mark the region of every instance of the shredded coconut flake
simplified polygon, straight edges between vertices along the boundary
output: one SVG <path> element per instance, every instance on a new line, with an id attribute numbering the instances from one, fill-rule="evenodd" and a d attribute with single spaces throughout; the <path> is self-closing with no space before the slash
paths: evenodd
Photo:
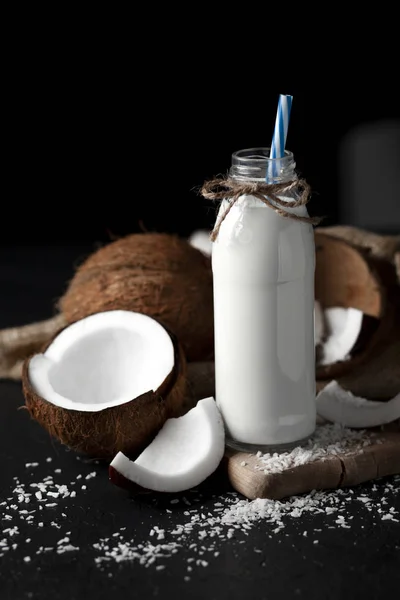
<path id="1" fill-rule="evenodd" d="M 326 460 L 334 456 L 338 456 L 345 453 L 359 452 L 361 448 L 372 443 L 373 437 L 368 435 L 364 430 L 352 430 L 335 423 L 318 426 L 315 433 L 305 445 L 296 447 L 289 452 L 279 453 L 267 453 L 263 454 L 259 451 L 256 455 L 258 460 L 254 470 L 261 470 L 266 474 L 280 473 L 288 469 L 309 463 L 319 460 Z"/>
<path id="2" fill-rule="evenodd" d="M 148 540 L 138 543 L 125 532 L 112 541 L 108 538 L 101 538 L 93 547 L 98 554 L 95 559 L 96 565 L 102 569 L 115 562 L 135 561 L 145 567 L 153 565 L 164 567 L 166 559 L 184 550 L 189 555 L 186 559 L 188 573 L 194 568 L 204 568 L 209 564 L 210 558 L 219 556 L 219 548 L 224 546 L 227 540 L 233 540 L 229 543 L 244 543 L 246 535 L 263 520 L 268 535 L 285 535 L 284 531 L 287 522 L 294 519 L 299 524 L 298 535 L 311 538 L 310 543 L 318 545 L 320 540 L 312 535 L 323 531 L 320 527 L 313 528 L 309 526 L 309 531 L 302 529 L 302 518 L 306 516 L 308 526 L 310 517 L 323 515 L 326 528 L 349 528 L 350 517 L 345 514 L 347 508 L 357 502 L 352 490 L 340 489 L 333 491 L 316 491 L 278 501 L 265 499 L 246 500 L 234 492 L 217 498 L 211 507 L 200 504 L 198 508 L 182 511 L 179 522 L 167 529 L 160 529 L 156 526 L 150 527 Z M 395 496 L 400 488 L 400 476 L 393 484 L 388 484 L 388 491 Z M 390 511 L 385 511 L 385 521 L 396 521 L 394 514 L 399 514 L 392 506 Z M 376 510 L 377 498 L 375 504 L 371 501 L 371 506 L 375 511 L 376 518 L 383 519 Z M 358 509 L 367 509 L 369 503 L 358 503 Z M 254 552 L 263 552 L 255 548 Z M 172 503 L 177 504 L 177 498 Z M 344 513 L 338 515 L 339 510 Z"/>
<path id="3" fill-rule="evenodd" d="M 172 498 L 169 502 L 176 506 L 173 511 L 164 507 L 163 512 L 167 513 L 171 526 L 162 528 L 152 523 L 146 539 L 138 539 L 134 526 L 122 527 L 108 537 L 100 538 L 93 546 L 94 562 L 101 570 L 114 563 L 134 561 L 144 567 L 163 571 L 169 558 L 185 551 L 186 572 L 205 568 L 218 557 L 227 540 L 232 544 L 251 543 L 250 531 L 262 521 L 268 536 L 286 536 L 285 527 L 288 522 L 294 523 L 299 535 L 305 538 L 303 543 L 317 545 L 323 519 L 323 529 L 350 528 L 352 516 L 348 507 L 364 512 L 375 522 L 386 522 L 391 528 L 399 522 L 399 512 L 393 505 L 393 499 L 400 489 L 400 477 L 396 476 L 391 482 L 369 485 L 369 495 L 353 489 L 341 489 L 333 491 L 316 491 L 278 501 L 265 499 L 247 500 L 235 492 L 203 499 L 196 490 L 187 491 L 191 501 L 184 497 Z M 4 523 L 13 520 L 13 525 L 20 519 L 24 526 L 33 529 L 47 526 L 49 534 L 56 535 L 56 531 L 50 531 L 50 526 L 58 531 L 58 536 L 47 546 L 35 546 L 35 535 L 22 541 L 18 525 L 0 530 L 0 557 L 15 550 L 21 542 L 29 543 L 30 556 L 23 558 L 28 564 L 33 556 L 48 552 L 60 554 L 78 551 L 73 535 L 65 526 L 69 506 L 77 506 L 69 499 L 79 496 L 80 490 L 69 492 L 69 484 L 55 483 L 51 475 L 22 484 L 16 478 L 11 496 L 1 503 Z M 359 432 L 349 431 L 336 425 L 322 427 L 306 447 L 278 455 L 257 453 L 257 465 L 269 472 L 279 472 L 283 469 L 358 448 L 367 438 Z M 62 505 L 62 524 L 49 520 L 50 509 Z M 88 471 L 77 476 L 76 480 L 84 478 L 88 486 L 97 473 Z M 310 518 L 317 515 L 319 528 L 313 527 Z M 30 510 L 26 510 L 26 499 L 31 501 Z M 32 479 L 37 471 L 31 470 L 28 477 Z M 254 548 L 254 552 L 261 554 L 262 550 Z M 55 499 L 50 504 L 43 499 Z M 43 543 L 41 533 L 37 538 Z"/>

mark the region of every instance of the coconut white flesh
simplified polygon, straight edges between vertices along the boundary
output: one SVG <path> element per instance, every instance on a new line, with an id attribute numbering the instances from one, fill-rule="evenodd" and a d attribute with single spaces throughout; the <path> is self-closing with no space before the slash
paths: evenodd
<path id="1" fill-rule="evenodd" d="M 168 419 L 154 440 L 135 461 L 130 461 L 121 451 L 116 455 L 110 465 L 127 479 L 143 487 L 154 491 L 165 492 L 178 492 L 190 489 L 198 485 L 215 471 L 223 457 L 225 445 L 225 436 L 223 423 L 221 415 L 213 397 L 209 397 L 199 401 L 196 406 L 181 417 Z"/>
<path id="2" fill-rule="evenodd" d="M 188 240 L 190 245 L 199 250 L 207 256 L 210 256 L 212 251 L 212 243 L 210 239 L 210 234 L 205 230 L 196 230 L 189 236 Z"/>
<path id="3" fill-rule="evenodd" d="M 319 392 L 316 399 L 318 415 L 329 421 L 337 423 L 347 427 L 356 428 L 364 428 L 380 426 L 394 421 L 400 418 L 400 394 L 397 394 L 393 399 L 383 402 L 374 401 L 362 398 L 354 395 L 340 386 L 337 381 L 333 380 Z"/>
<path id="4" fill-rule="evenodd" d="M 361 331 L 362 326 L 363 314 L 360 310 L 353 308 L 332 307 L 323 310 L 323 314 L 325 325 L 325 331 L 322 335 L 321 357 L 319 361 L 319 365 L 327 365 L 348 359 Z"/>
<path id="5" fill-rule="evenodd" d="M 172 371 L 174 366 L 174 346 L 168 333 L 157 321 L 143 314 L 120 310 L 97 313 L 72 324 L 62 331 L 54 340 L 43 354 L 37 354 L 30 360 L 28 373 L 31 385 L 37 394 L 52 404 L 66 409 L 91 412 L 98 411 L 125 403 L 151 390 L 156 391 Z"/>

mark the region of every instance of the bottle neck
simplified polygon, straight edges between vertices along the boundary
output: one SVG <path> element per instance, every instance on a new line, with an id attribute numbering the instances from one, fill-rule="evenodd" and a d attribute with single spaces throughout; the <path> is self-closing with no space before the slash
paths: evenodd
<path id="1" fill-rule="evenodd" d="M 270 158 L 270 148 L 266 147 L 257 147 L 237 151 L 232 154 L 232 160 L 229 172 L 229 176 L 234 179 L 242 181 L 256 181 L 265 182 L 273 184 L 296 180 L 298 179 L 295 170 L 296 165 L 293 154 L 289 151 L 285 150 L 284 157 L 275 159 Z"/>

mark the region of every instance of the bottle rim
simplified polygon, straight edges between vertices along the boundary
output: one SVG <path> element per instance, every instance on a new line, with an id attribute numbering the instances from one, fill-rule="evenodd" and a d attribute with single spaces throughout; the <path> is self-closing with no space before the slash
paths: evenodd
<path id="1" fill-rule="evenodd" d="M 296 165 L 292 151 L 285 150 L 283 158 L 270 158 L 270 147 L 254 147 L 236 151 L 231 156 L 231 166 L 229 172 L 229 176 L 237 180 L 248 181 L 266 181 L 272 184 L 286 181 L 290 181 L 297 177 L 295 170 Z"/>
<path id="2" fill-rule="evenodd" d="M 292 162 L 294 158 L 293 153 L 290 151 L 285 149 L 283 158 L 270 158 L 271 147 L 252 147 L 250 148 L 242 149 L 232 153 L 232 165 L 246 165 L 250 166 L 251 164 L 260 166 L 264 164 L 280 163 L 282 167 L 283 164 Z"/>

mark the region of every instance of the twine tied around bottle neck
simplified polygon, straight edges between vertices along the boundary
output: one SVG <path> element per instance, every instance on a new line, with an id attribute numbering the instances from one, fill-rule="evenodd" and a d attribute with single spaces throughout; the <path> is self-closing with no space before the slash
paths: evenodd
<path id="1" fill-rule="evenodd" d="M 221 201 L 226 199 L 230 201 L 226 210 L 217 221 L 210 235 L 211 242 L 216 240 L 222 224 L 232 208 L 237 202 L 241 196 L 246 195 L 255 197 L 281 216 L 295 220 L 315 225 L 319 224 L 323 220 L 319 217 L 301 216 L 287 211 L 284 207 L 289 208 L 294 208 L 306 205 L 309 201 L 311 189 L 309 184 L 303 179 L 271 184 L 266 182 L 245 182 L 233 179 L 228 176 L 213 179 L 205 182 L 202 187 L 200 193 L 204 198 L 215 201 Z M 295 200 L 283 200 L 278 197 L 292 192 L 298 191 L 298 198 Z"/>

